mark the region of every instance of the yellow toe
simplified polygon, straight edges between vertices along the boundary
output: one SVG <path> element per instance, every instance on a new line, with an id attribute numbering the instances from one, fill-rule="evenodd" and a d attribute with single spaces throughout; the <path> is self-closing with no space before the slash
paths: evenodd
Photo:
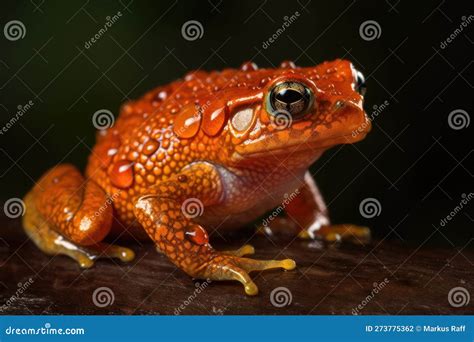
<path id="1" fill-rule="evenodd" d="M 242 255 L 250 255 L 255 253 L 255 250 L 253 246 L 248 244 L 243 246 L 242 246 L 240 250 L 242 253 Z"/>
<path id="2" fill-rule="evenodd" d="M 77 260 L 81 268 L 86 268 L 84 269 L 90 268 L 94 265 L 94 261 L 87 257 L 83 256 L 79 256 L 78 258 L 77 256 Z"/>
<path id="3" fill-rule="evenodd" d="M 254 296 L 258 294 L 258 287 L 253 283 L 249 283 L 244 286 L 246 294 L 250 296 Z"/>
<path id="4" fill-rule="evenodd" d="M 286 270 L 291 270 L 295 269 L 296 265 L 296 262 L 294 260 L 290 259 L 284 259 L 286 260 L 282 260 L 282 268 L 284 268 Z"/>
<path id="5" fill-rule="evenodd" d="M 128 262 L 133 260 L 135 258 L 135 254 L 134 251 L 127 248 L 124 248 L 121 252 L 119 256 L 120 260 L 124 262 Z"/>

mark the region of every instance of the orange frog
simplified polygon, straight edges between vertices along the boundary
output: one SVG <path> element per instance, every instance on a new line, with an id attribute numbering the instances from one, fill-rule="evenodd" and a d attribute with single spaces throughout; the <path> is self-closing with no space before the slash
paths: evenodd
<path id="1" fill-rule="evenodd" d="M 235 280 L 242 283 L 248 296 L 258 294 L 258 288 L 249 276 L 249 272 L 276 268 L 295 269 L 294 260 L 259 260 L 242 257 L 255 251 L 249 244 L 232 251 L 217 251 L 210 245 L 207 231 L 237 228 L 249 224 L 283 202 L 289 194 L 298 193 L 285 207 L 285 212 L 299 227 L 301 237 L 331 241 L 347 238 L 367 239 L 369 232 L 368 228 L 351 225 L 330 225 L 325 204 L 307 168 L 327 149 L 337 144 L 352 143 L 363 139 L 371 126 L 363 108 L 364 79 L 347 60 L 336 60 L 307 68 L 296 67 L 293 62 L 283 62 L 278 69 L 260 69 L 252 62 L 244 63 L 240 69 L 207 72 L 195 71 L 170 84 L 156 88 L 140 99 L 125 104 L 114 126 L 99 131 L 84 177 L 73 165 L 61 164 L 48 171 L 25 197 L 26 211 L 23 221 L 25 231 L 41 250 L 49 254 L 65 254 L 76 260 L 84 268 L 91 267 L 96 259 L 102 257 L 114 257 L 130 262 L 135 256 L 131 249 L 102 242 L 107 235 L 125 230 L 143 229 L 158 247 L 174 264 L 192 277 L 216 280 Z"/>

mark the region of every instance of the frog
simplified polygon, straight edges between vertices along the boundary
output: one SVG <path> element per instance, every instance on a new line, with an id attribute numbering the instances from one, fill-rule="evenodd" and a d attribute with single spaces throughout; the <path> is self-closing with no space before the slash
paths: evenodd
<path id="1" fill-rule="evenodd" d="M 253 246 L 247 244 L 235 250 L 215 250 L 210 241 L 210 234 L 228 232 L 248 226 L 285 201 L 283 216 L 291 218 L 298 230 L 296 238 L 330 241 L 369 238 L 369 228 L 350 224 L 332 225 L 325 202 L 309 169 L 330 147 L 342 144 L 352 144 L 365 138 L 371 126 L 363 107 L 365 88 L 364 76 L 348 60 L 337 59 L 308 67 L 297 66 L 291 61 L 284 61 L 276 68 L 260 68 L 252 61 L 244 62 L 240 68 L 229 68 L 218 71 L 192 70 L 182 78 L 147 92 L 144 96 L 124 103 L 113 125 L 99 128 L 84 173 L 71 164 L 59 164 L 47 171 L 24 197 L 26 211 L 23 217 L 23 229 L 39 249 L 50 255 L 64 254 L 77 261 L 82 268 L 91 268 L 99 258 L 116 258 L 126 263 L 135 258 L 134 250 L 110 242 L 111 237 L 118 237 L 123 233 L 136 233 L 140 238 L 152 240 L 158 252 L 164 254 L 173 264 L 193 278 L 214 281 L 239 281 L 249 297 L 258 294 L 258 288 L 249 274 L 271 269 L 293 270 L 297 265 L 293 259 L 264 260 L 248 257 L 256 252 Z"/>

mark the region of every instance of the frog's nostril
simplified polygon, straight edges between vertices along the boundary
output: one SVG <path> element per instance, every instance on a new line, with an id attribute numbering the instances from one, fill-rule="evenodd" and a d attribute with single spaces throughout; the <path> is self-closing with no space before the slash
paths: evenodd
<path id="1" fill-rule="evenodd" d="M 338 100 L 334 105 L 334 110 L 337 110 L 345 106 L 345 102 L 341 100 Z"/>
<path id="2" fill-rule="evenodd" d="M 365 76 L 359 71 L 356 70 L 355 75 L 355 90 L 358 92 L 363 96 L 365 95 L 367 87 L 366 89 Z"/>

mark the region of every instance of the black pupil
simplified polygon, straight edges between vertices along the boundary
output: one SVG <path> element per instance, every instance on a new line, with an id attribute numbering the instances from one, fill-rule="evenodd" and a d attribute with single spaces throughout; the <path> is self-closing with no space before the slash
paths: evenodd
<path id="1" fill-rule="evenodd" d="M 276 99 L 281 102 L 288 104 L 289 104 L 300 101 L 303 97 L 301 93 L 293 89 L 283 89 L 276 94 Z"/>

